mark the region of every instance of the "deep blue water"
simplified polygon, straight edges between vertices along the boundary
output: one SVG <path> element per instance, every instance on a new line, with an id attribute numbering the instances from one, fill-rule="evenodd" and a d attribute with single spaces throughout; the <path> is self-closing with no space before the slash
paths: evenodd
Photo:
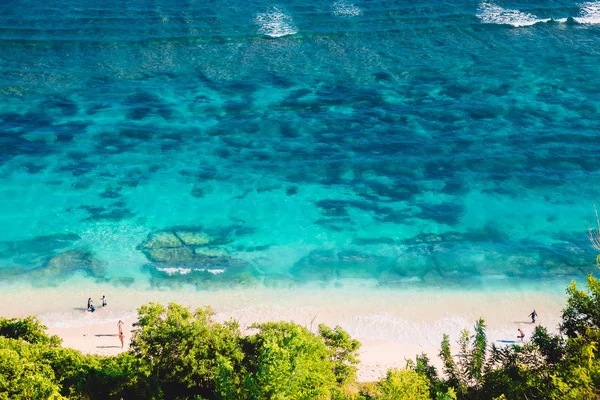
<path id="1" fill-rule="evenodd" d="M 122 284 L 178 285 L 189 281 L 199 288 L 260 283 L 277 286 L 298 282 L 342 282 L 347 278 L 376 280 L 380 285 L 477 285 L 499 283 L 562 281 L 593 271 L 595 254 L 585 235 L 588 221 L 593 221 L 592 203 L 599 198 L 600 56 L 600 2 L 546 1 L 481 3 L 470 1 L 238 1 L 4 0 L 0 5 L 0 274 L 2 280 L 30 279 L 36 284 L 58 284 L 73 275 Z M 155 246 L 147 236 L 162 231 L 163 242 Z M 181 231 L 196 242 L 183 240 Z"/>

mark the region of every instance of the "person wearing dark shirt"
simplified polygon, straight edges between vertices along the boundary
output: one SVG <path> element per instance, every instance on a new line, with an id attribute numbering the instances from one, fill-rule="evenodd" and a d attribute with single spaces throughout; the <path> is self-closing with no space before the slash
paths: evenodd
<path id="1" fill-rule="evenodd" d="M 534 323 L 536 322 L 535 320 L 537 316 L 537 314 L 535 310 L 535 309 L 528 315 L 530 316 L 532 321 L 530 322 Z"/>

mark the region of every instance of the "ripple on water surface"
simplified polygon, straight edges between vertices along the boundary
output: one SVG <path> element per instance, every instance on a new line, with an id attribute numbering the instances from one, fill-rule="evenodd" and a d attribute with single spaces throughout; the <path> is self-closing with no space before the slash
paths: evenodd
<path id="1" fill-rule="evenodd" d="M 212 4 L 134 1 L 125 6 L 114 0 L 95 7 L 86 0 L 73 0 L 57 14 L 44 3 L 29 1 L 29 8 L 0 3 L 0 40 L 3 48 L 0 76 L 0 280 L 28 280 L 38 286 L 55 287 L 82 279 L 98 285 L 209 289 L 260 285 L 286 288 L 312 284 L 335 288 L 354 280 L 389 288 L 460 286 L 484 287 L 541 280 L 563 282 L 591 271 L 595 255 L 582 229 L 593 215 L 590 205 L 598 195 L 593 182 L 600 172 L 596 157 L 600 149 L 597 135 L 600 83 L 597 57 L 598 1 L 537 8 L 507 3 L 465 3 L 397 4 L 324 0 L 281 4 L 230 2 Z M 151 250 L 140 246 L 151 234 L 187 231 L 197 233 L 220 238 L 208 244 L 174 242 Z"/>

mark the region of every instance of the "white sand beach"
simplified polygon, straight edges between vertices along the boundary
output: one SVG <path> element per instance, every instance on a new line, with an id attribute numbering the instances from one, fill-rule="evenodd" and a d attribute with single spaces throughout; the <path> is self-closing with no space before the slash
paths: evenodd
<path id="1" fill-rule="evenodd" d="M 383 376 L 388 368 L 404 367 L 405 361 L 424 351 L 439 368 L 439 345 L 445 332 L 449 334 L 454 344 L 463 328 L 471 329 L 476 319 L 483 316 L 487 324 L 489 343 L 506 344 L 516 341 L 517 328 L 523 329 L 528 338 L 535 328 L 527 316 L 535 308 L 539 315 L 537 322 L 556 332 L 565 298 L 564 292 L 557 287 L 539 291 L 529 289 L 475 290 L 389 290 L 369 288 L 318 288 L 271 289 L 261 288 L 209 291 L 168 290 L 164 291 L 124 289 L 118 290 L 104 285 L 95 285 L 86 287 L 69 285 L 69 290 L 62 288 L 35 289 L 23 287 L 18 292 L 3 290 L 0 294 L 4 317 L 21 317 L 36 314 L 51 332 L 63 338 L 63 345 L 88 353 L 111 355 L 126 350 L 136 316 L 136 307 L 151 301 L 166 303 L 172 301 L 194 308 L 206 305 L 212 306 L 217 321 L 236 319 L 244 331 L 254 322 L 292 320 L 315 331 L 320 323 L 341 326 L 362 343 L 358 377 L 360 381 L 373 381 Z M 102 294 L 108 297 L 108 307 L 100 307 L 93 313 L 84 310 L 89 293 L 98 293 L 93 297 L 97 307 Z M 117 320 L 125 321 L 126 346 L 122 350 L 117 333 Z"/>

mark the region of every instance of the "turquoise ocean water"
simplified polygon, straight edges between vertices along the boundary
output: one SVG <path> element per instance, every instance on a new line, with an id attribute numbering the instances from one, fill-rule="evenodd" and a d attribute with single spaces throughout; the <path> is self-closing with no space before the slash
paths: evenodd
<path id="1" fill-rule="evenodd" d="M 260 284 L 276 287 L 307 283 L 342 285 L 348 280 L 367 280 L 384 287 L 486 287 L 554 282 L 562 284 L 593 270 L 595 253 L 586 239 L 587 223 L 593 221 L 592 203 L 600 198 L 600 2 L 546 1 L 337 1 L 141 0 L 92 2 L 88 0 L 6 0 L 0 3 L 0 281 L 7 283 L 26 280 L 37 286 L 58 285 L 75 277 L 121 285 L 171 287 L 189 283 L 200 289 Z"/>

